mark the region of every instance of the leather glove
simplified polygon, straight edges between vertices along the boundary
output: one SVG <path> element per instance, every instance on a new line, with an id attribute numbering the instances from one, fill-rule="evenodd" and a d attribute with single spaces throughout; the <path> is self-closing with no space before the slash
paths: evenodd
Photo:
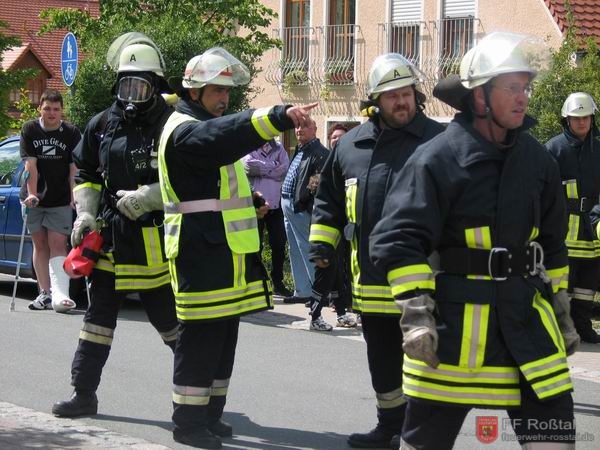
<path id="1" fill-rule="evenodd" d="M 403 334 L 403 350 L 410 358 L 420 360 L 426 363 L 429 367 L 436 368 L 440 362 L 436 354 L 438 337 L 436 329 L 435 320 L 432 313 L 435 307 L 435 301 L 427 294 L 423 294 L 416 297 L 405 299 L 396 299 L 395 302 L 402 310 L 402 315 L 400 319 L 400 324 Z"/>
<path id="2" fill-rule="evenodd" d="M 135 190 L 120 190 L 115 194 L 120 198 L 117 203 L 117 210 L 128 218 L 135 221 L 143 215 L 151 211 L 163 209 L 163 202 L 159 183 L 154 183 L 149 185 L 144 185 Z"/>
<path id="3" fill-rule="evenodd" d="M 78 187 L 73 190 L 73 198 L 77 214 L 77 217 L 74 222 L 71 237 L 71 243 L 73 247 L 77 247 L 81 242 L 85 234 L 90 231 L 94 231 L 98 229 L 96 218 L 100 202 L 101 191 L 90 187 Z"/>
<path id="4" fill-rule="evenodd" d="M 336 255 L 335 252 L 335 248 L 329 244 L 318 242 L 311 242 L 309 249 L 309 260 L 313 262 L 320 260 L 329 265 Z"/>
<path id="5" fill-rule="evenodd" d="M 570 315 L 570 299 L 565 289 L 560 289 L 553 297 L 553 308 L 555 313 L 559 328 L 563 337 L 565 345 L 566 355 L 573 355 L 577 350 L 580 343 L 580 337 L 576 331 L 573 321 Z"/>

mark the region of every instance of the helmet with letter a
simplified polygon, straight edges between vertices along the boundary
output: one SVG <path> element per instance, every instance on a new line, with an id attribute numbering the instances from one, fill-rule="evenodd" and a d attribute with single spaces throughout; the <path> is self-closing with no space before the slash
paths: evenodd
<path id="1" fill-rule="evenodd" d="M 563 105 L 561 111 L 561 122 L 563 129 L 569 131 L 580 139 L 584 139 L 592 129 L 592 136 L 597 136 L 598 132 L 595 119 L 595 114 L 598 110 L 596 103 L 590 94 L 583 92 L 574 92 L 568 96 Z"/>
<path id="2" fill-rule="evenodd" d="M 113 93 L 117 95 L 117 100 L 126 108 L 142 111 L 149 108 L 155 101 L 157 96 L 161 93 L 168 93 L 173 92 L 164 77 L 165 71 L 165 64 L 162 54 L 152 39 L 142 33 L 136 32 L 130 32 L 120 36 L 111 44 L 107 53 L 107 65 L 117 73 L 117 80 L 113 88 Z"/>
<path id="3" fill-rule="evenodd" d="M 375 101 L 381 93 L 408 86 L 414 86 L 416 97 L 419 103 L 423 103 L 426 99 L 424 94 L 420 90 L 419 85 L 425 78 L 425 76 L 415 65 L 402 55 L 397 53 L 388 53 L 378 56 L 373 62 L 368 75 L 367 86 L 367 95 L 369 99 Z"/>
<path id="4" fill-rule="evenodd" d="M 593 116 L 598 110 L 598 109 L 591 95 L 583 92 L 576 92 L 571 94 L 570 94 L 563 104 L 561 111 L 561 115 L 563 118 L 570 117 L 580 117 Z"/>

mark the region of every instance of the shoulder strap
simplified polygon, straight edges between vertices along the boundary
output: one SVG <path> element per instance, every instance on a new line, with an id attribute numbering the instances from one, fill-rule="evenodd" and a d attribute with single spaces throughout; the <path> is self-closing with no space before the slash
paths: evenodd
<path id="1" fill-rule="evenodd" d="M 105 134 L 109 120 L 110 108 L 106 108 L 102 113 L 98 121 L 94 130 L 94 133 L 97 137 L 100 142 Z"/>

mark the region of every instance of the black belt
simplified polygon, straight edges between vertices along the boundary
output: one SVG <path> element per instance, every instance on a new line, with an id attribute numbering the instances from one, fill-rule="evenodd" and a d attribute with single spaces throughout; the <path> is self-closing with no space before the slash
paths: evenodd
<path id="1" fill-rule="evenodd" d="M 594 206 L 599 202 L 598 196 L 592 196 L 590 197 L 583 197 L 574 199 L 569 197 L 567 200 L 567 204 L 569 212 L 573 212 L 578 213 L 583 212 L 587 212 L 591 211 Z"/>
<path id="2" fill-rule="evenodd" d="M 488 276 L 497 281 L 506 280 L 509 276 L 530 275 L 537 275 L 539 271 L 539 266 L 543 265 L 544 255 L 542 247 L 536 242 L 531 242 L 528 246 L 518 249 L 509 249 L 501 247 L 497 247 L 490 249 L 456 248 L 449 248 L 440 252 L 440 264 L 441 270 L 449 274 L 480 275 Z"/>
<path id="3" fill-rule="evenodd" d="M 291 199 L 293 196 L 293 194 L 282 193 L 281 196 L 282 198 L 287 199 Z"/>

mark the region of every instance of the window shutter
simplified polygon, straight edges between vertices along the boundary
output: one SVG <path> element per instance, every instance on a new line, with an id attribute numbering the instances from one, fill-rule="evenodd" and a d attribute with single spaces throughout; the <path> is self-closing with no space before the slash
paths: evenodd
<path id="1" fill-rule="evenodd" d="M 475 0 L 445 0 L 444 3 L 443 17 L 446 18 L 462 17 L 466 17 L 470 16 L 475 17 Z"/>
<path id="2" fill-rule="evenodd" d="M 392 23 L 407 22 L 418 22 L 422 20 L 422 8 L 423 0 L 392 0 L 392 10 L 391 19 Z"/>

